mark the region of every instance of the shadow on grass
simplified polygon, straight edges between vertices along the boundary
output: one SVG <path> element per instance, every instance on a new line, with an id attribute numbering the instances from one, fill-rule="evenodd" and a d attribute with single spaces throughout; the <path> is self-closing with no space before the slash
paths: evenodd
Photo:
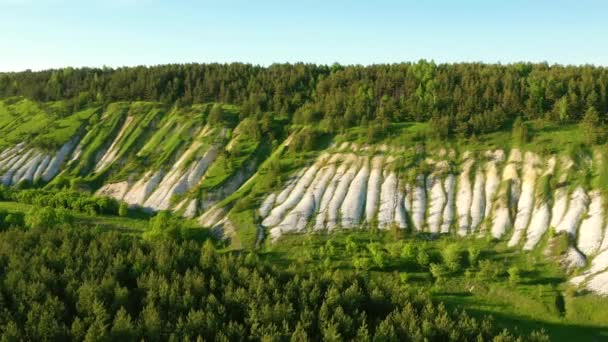
<path id="1" fill-rule="evenodd" d="M 445 292 L 441 294 L 436 293 L 439 300 L 445 304 L 448 309 L 455 310 L 460 310 L 465 309 L 467 313 L 474 317 L 481 319 L 485 316 L 491 316 L 498 327 L 507 328 L 520 335 L 524 336 L 536 330 L 544 329 L 552 341 L 604 341 L 608 340 L 608 328 L 599 326 L 589 325 L 548 322 L 536 320 L 529 317 L 499 313 L 492 311 L 493 307 L 499 308 L 502 306 L 492 303 L 488 303 L 484 301 L 469 300 L 465 303 L 461 302 L 465 298 L 474 297 L 458 293 L 453 293 Z M 490 309 L 487 310 L 481 309 L 471 309 L 470 306 L 476 303 Z"/>

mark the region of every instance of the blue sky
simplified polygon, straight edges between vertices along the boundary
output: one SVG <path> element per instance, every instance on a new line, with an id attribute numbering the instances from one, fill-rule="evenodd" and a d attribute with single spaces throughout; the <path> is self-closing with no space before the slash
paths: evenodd
<path id="1" fill-rule="evenodd" d="M 522 0 L 482 1 L 372 1 L 262 1 L 220 1 L 88 0 L 0 0 L 0 71 L 35 70 L 68 66 L 112 66 L 196 62 L 227 62 L 238 61 L 265 65 L 277 62 L 299 62 L 358 64 L 386 63 L 432 59 L 439 62 L 480 61 L 484 62 L 545 61 L 551 63 L 608 65 L 608 1 L 577 0 L 569 1 Z"/>

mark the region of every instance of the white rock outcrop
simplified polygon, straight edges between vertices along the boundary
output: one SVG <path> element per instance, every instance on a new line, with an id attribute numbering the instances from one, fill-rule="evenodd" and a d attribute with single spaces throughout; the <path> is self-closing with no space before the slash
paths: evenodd
<path id="1" fill-rule="evenodd" d="M 417 175 L 416 182 L 412 190 L 412 204 L 411 215 L 412 221 L 414 226 L 417 231 L 422 231 L 424 227 L 424 222 L 426 210 L 426 200 L 425 183 L 425 179 L 424 175 Z"/>
<path id="2" fill-rule="evenodd" d="M 52 158 L 43 174 L 42 173 L 41 179 L 46 182 L 50 181 L 53 178 L 57 175 L 59 171 L 61 166 L 69 155 L 78 142 L 78 138 L 76 136 L 66 143 L 57 151 L 56 155 Z"/>
<path id="3" fill-rule="evenodd" d="M 340 208 L 345 198 L 351 183 L 358 171 L 361 161 L 355 155 L 349 155 L 348 160 L 350 167 L 345 172 L 336 186 L 334 194 L 327 208 L 327 219 L 326 228 L 330 230 L 336 228 L 340 223 Z"/>
<path id="4" fill-rule="evenodd" d="M 475 179 L 473 189 L 473 197 L 472 197 L 470 213 L 471 221 L 470 231 L 473 232 L 477 231 L 484 218 L 485 208 L 485 184 L 484 173 L 478 170 L 475 175 Z"/>
<path id="5" fill-rule="evenodd" d="M 571 197 L 568 209 L 565 214 L 563 218 L 556 228 L 556 232 L 566 232 L 572 236 L 576 236 L 577 230 L 581 220 L 587 209 L 589 199 L 583 188 L 579 186 L 574 191 Z"/>
<path id="6" fill-rule="evenodd" d="M 95 172 L 99 172 L 104 168 L 112 163 L 116 158 L 118 152 L 120 148 L 119 143 L 123 137 L 130 129 L 130 125 L 133 120 L 133 116 L 128 116 L 122 126 L 119 132 L 109 147 L 96 165 Z"/>
<path id="7" fill-rule="evenodd" d="M 427 222 L 430 233 L 439 233 L 443 216 L 443 212 L 446 202 L 447 202 L 445 193 L 443 187 L 443 180 L 437 175 L 430 175 L 427 179 L 427 191 L 430 195 Z"/>
<path id="8" fill-rule="evenodd" d="M 601 193 L 598 191 L 591 191 L 590 196 L 591 200 L 586 218 L 581 223 L 579 231 L 577 247 L 581 252 L 587 256 L 589 256 L 597 252 L 601 246 L 603 235 L 603 201 Z"/>
<path id="9" fill-rule="evenodd" d="M 454 220 L 455 211 L 455 197 L 456 179 L 455 175 L 450 173 L 446 177 L 444 181 L 444 188 L 446 192 L 446 196 L 447 200 L 443 213 L 441 229 L 441 233 L 449 233 L 449 232 Z"/>
<path id="10" fill-rule="evenodd" d="M 350 228 L 360 226 L 362 216 L 366 198 L 368 179 L 370 172 L 367 159 L 362 161 L 362 166 L 350 185 L 347 193 L 340 209 L 342 220 L 342 226 L 345 228 Z"/>
<path id="11" fill-rule="evenodd" d="M 537 174 L 536 163 L 537 165 L 537 157 L 529 152 L 525 152 L 525 161 L 523 169 L 522 185 L 522 189 L 517 206 L 517 213 L 514 222 L 514 229 L 513 234 L 508 243 L 509 248 L 518 244 L 523 234 L 528 226 L 533 209 L 534 204 L 535 190 Z"/>
<path id="12" fill-rule="evenodd" d="M 157 170 L 159 171 L 150 171 L 146 172 L 144 176 L 135 183 L 133 185 L 124 196 L 123 200 L 130 205 L 135 206 L 141 206 L 159 184 L 162 179 L 163 175 L 163 171 Z"/>
<path id="13" fill-rule="evenodd" d="M 371 170 L 369 179 L 367 187 L 367 191 L 365 209 L 365 217 L 367 222 L 371 222 L 375 217 L 377 213 L 378 209 L 381 190 L 381 186 L 383 181 L 382 176 L 382 172 L 383 156 L 376 156 L 372 159 L 371 166 Z"/>
<path id="14" fill-rule="evenodd" d="M 464 161 L 461 172 L 458 178 L 457 194 L 456 199 L 456 206 L 458 217 L 458 235 L 464 236 L 468 233 L 470 225 L 470 210 L 473 196 L 469 177 L 470 177 L 471 170 L 475 160 L 469 159 Z"/>

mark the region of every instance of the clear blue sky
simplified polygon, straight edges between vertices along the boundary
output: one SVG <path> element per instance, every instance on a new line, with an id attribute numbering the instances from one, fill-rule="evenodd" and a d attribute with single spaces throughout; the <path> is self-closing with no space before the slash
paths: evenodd
<path id="1" fill-rule="evenodd" d="M 475 61 L 507 63 L 517 61 L 546 61 L 550 63 L 608 65 L 608 0 L 568 0 L 404 1 L 373 0 L 365 1 L 270 1 L 256 0 L 242 1 L 220 0 L 214 1 L 96 0 L 0 0 L 0 71 L 50 68 L 68 66 L 112 66 L 193 62 L 224 62 L 239 61 L 266 65 L 275 62 L 303 62 L 354 64 L 384 63 L 433 59 L 438 62 Z"/>

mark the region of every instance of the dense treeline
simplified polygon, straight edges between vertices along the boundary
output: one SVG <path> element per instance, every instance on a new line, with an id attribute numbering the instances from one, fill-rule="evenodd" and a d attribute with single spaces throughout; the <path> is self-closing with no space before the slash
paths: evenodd
<path id="1" fill-rule="evenodd" d="M 386 277 L 379 283 L 361 275 L 346 275 L 338 271 L 315 274 L 281 271 L 264 263 L 254 254 L 219 254 L 208 240 L 203 246 L 195 242 L 170 239 L 141 239 L 136 236 L 74 228 L 22 228 L 14 227 L 0 234 L 0 340 L 81 340 L 94 341 L 117 340 L 192 340 L 199 339 L 225 341 L 254 340 L 279 341 L 338 340 L 377 341 L 429 340 L 446 341 L 483 340 L 512 341 L 517 339 L 506 331 L 498 331 L 490 319 L 477 320 L 462 312 L 448 312 L 444 306 L 435 304 L 427 297 L 407 287 L 397 278 Z M 536 333 L 528 336 L 527 340 L 547 341 L 546 335 Z"/>
<path id="2" fill-rule="evenodd" d="M 432 62 L 421 61 L 417 63 L 363 66 L 328 66 L 308 64 L 279 64 L 263 67 L 246 64 L 194 64 L 110 69 L 72 68 L 34 72 L 0 73 L 0 98 L 21 95 L 40 101 L 71 100 L 76 108 L 93 102 L 104 103 L 121 100 L 145 100 L 184 104 L 218 101 L 241 105 L 243 115 L 247 116 L 264 110 L 292 117 L 294 123 L 314 123 L 321 121 L 328 130 L 372 123 L 379 125 L 406 120 L 431 121 L 436 128 L 449 134 L 469 135 L 497 130 L 520 115 L 526 120 L 540 118 L 563 122 L 579 121 L 590 108 L 599 113 L 600 122 L 605 121 L 608 110 L 608 70 L 602 67 L 586 66 L 554 66 L 525 63 L 505 65 L 471 63 L 459 64 L 436 64 Z"/>

